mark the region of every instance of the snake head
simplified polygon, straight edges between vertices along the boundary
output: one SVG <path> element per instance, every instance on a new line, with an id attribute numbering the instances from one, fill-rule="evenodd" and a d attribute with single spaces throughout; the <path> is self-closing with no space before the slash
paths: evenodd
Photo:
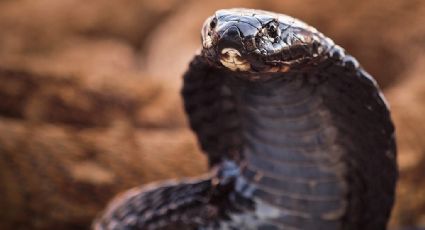
<path id="1" fill-rule="evenodd" d="M 288 16 L 271 12 L 246 9 L 227 9 L 225 10 L 219 10 L 212 16 L 206 20 L 201 31 L 203 48 L 202 53 L 207 59 L 220 66 L 228 68 L 232 71 L 249 72 L 285 72 L 299 64 L 303 64 L 313 59 L 320 58 L 325 50 L 334 43 L 326 38 L 314 28 L 298 20 Z"/>

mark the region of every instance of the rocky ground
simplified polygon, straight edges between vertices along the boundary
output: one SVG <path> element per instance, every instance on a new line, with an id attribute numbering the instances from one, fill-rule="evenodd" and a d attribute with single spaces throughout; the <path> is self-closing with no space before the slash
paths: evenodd
<path id="1" fill-rule="evenodd" d="M 360 60 L 363 66 L 377 78 L 391 104 L 397 131 L 401 174 L 396 207 L 391 226 L 425 226 L 425 121 L 425 84 L 423 80 L 425 57 L 425 2 L 418 0 L 402 1 L 366 0 L 360 1 L 350 0 L 342 2 L 329 0 L 283 1 L 193 1 L 160 0 L 155 2 L 139 0 L 58 0 L 2 0 L 0 4 L 0 185 L 0 229 L 88 229 L 91 221 L 112 197 L 119 192 L 140 184 L 162 179 L 196 175 L 206 171 L 206 163 L 186 122 L 178 92 L 181 82 L 181 75 L 191 57 L 199 46 L 199 30 L 204 19 L 216 9 L 241 6 L 282 12 L 301 18 L 331 37 Z"/>

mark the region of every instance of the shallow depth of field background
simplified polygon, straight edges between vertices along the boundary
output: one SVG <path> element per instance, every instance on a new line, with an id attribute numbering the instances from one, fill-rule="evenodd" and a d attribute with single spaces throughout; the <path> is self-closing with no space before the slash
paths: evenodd
<path id="1" fill-rule="evenodd" d="M 397 131 L 399 154 L 398 159 L 401 172 L 396 205 L 390 226 L 425 226 L 425 2 L 420 0 L 399 1 L 377 0 L 368 1 L 296 0 L 229 1 L 125 0 L 0 0 L 0 229 L 88 229 L 93 218 L 116 193 L 141 184 L 162 179 L 196 175 L 206 171 L 206 163 L 186 122 L 179 94 L 182 74 L 194 53 L 200 45 L 199 33 L 203 20 L 217 9 L 232 7 L 260 8 L 285 13 L 299 18 L 316 27 L 358 58 L 360 62 L 380 83 L 391 105 Z"/>

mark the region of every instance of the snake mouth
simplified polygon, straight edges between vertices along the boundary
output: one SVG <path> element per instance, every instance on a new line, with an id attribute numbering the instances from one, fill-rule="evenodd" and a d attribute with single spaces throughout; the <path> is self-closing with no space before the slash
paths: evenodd
<path id="1" fill-rule="evenodd" d="M 220 59 L 220 63 L 221 61 L 222 65 L 228 68 L 233 71 L 247 71 L 251 69 L 251 66 L 249 62 L 243 58 L 239 51 L 233 48 L 225 48 L 221 50 Z"/>
<path id="2" fill-rule="evenodd" d="M 291 68 L 292 63 L 280 62 L 275 62 L 259 61 L 254 58 L 246 57 L 242 52 L 235 48 L 227 47 L 219 50 L 213 48 L 207 49 L 203 49 L 201 52 L 202 54 L 211 65 L 220 65 L 225 68 L 231 71 L 236 72 L 243 72 L 260 74 L 275 73 L 279 73 L 288 72 Z"/>

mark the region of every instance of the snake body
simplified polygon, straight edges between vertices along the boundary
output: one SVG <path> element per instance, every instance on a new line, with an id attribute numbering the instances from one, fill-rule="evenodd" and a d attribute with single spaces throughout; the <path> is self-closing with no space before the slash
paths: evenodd
<path id="1" fill-rule="evenodd" d="M 96 229 L 277 229 L 376 230 L 385 229 L 392 209 L 397 173 L 394 129 L 386 102 L 373 78 L 359 66 L 358 62 L 341 48 L 315 29 L 298 20 L 285 15 L 256 10 L 240 9 L 218 10 L 205 23 L 202 30 L 203 49 L 194 58 L 184 76 L 183 99 L 191 126 L 198 138 L 201 148 L 208 154 L 211 171 L 208 175 L 190 180 L 161 183 L 132 190 L 114 200 L 94 225 Z"/>

